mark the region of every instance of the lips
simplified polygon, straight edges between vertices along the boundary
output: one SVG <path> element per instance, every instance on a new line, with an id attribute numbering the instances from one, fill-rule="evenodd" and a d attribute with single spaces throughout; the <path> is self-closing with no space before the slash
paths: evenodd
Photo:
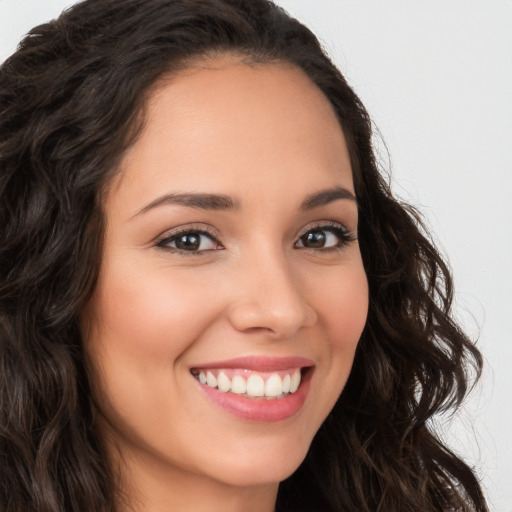
<path id="1" fill-rule="evenodd" d="M 201 390 L 206 397 L 227 412 L 245 420 L 271 422 L 284 420 L 296 414 L 301 408 L 307 396 L 314 363 L 309 359 L 298 357 L 279 358 L 257 357 L 248 357 L 215 362 L 199 365 L 191 369 L 191 373 L 195 378 Z"/>

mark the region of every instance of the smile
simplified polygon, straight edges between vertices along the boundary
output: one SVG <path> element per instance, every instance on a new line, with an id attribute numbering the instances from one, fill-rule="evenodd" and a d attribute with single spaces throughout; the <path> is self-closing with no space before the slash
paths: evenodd
<path id="1" fill-rule="evenodd" d="M 271 399 L 282 398 L 297 391 L 301 381 L 301 373 L 300 368 L 290 369 L 277 372 L 261 372 L 245 369 L 222 369 L 196 370 L 192 372 L 195 378 L 202 384 L 211 388 L 215 388 L 224 393 L 231 393 L 243 396 L 249 398 L 260 398 Z"/>
<path id="2" fill-rule="evenodd" d="M 293 417 L 301 411 L 309 392 L 315 364 L 312 360 L 300 357 L 275 358 L 261 357 L 246 357 L 195 366 L 190 369 L 191 374 L 197 383 L 199 389 L 208 401 L 228 413 L 244 420 L 254 422 L 279 422 Z"/>

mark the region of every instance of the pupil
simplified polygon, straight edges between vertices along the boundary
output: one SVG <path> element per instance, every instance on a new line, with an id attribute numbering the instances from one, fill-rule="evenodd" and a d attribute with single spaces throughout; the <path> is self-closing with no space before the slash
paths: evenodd
<path id="1" fill-rule="evenodd" d="M 179 237 L 175 242 L 178 249 L 189 250 L 197 250 L 200 245 L 200 236 L 196 234 L 186 234 Z"/>
<path id="2" fill-rule="evenodd" d="M 324 247 L 326 241 L 326 237 L 324 231 L 313 231 L 308 233 L 303 240 L 303 244 L 313 248 L 319 248 Z"/>

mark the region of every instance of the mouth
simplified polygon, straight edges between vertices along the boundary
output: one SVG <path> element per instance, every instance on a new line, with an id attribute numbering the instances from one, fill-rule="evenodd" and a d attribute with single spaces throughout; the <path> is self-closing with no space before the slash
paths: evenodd
<path id="1" fill-rule="evenodd" d="M 251 357 L 237 359 L 193 367 L 190 372 L 198 383 L 200 388 L 210 400 L 229 412 L 244 419 L 254 421 L 278 421 L 295 415 L 301 408 L 307 396 L 314 367 L 313 361 L 302 358 L 271 358 Z"/>
<path id="2" fill-rule="evenodd" d="M 246 398 L 263 398 L 269 400 L 283 398 L 288 395 L 296 392 L 300 385 L 302 379 L 302 375 L 308 371 L 308 367 L 303 368 L 293 368 L 285 370 L 270 372 L 260 372 L 243 368 L 237 369 L 224 368 L 222 369 L 194 369 L 190 372 L 200 383 L 224 393 L 231 393 L 242 396 Z"/>

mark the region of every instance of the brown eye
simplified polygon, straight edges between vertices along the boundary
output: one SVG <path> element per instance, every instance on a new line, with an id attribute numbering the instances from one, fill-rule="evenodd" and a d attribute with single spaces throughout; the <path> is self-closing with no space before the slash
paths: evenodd
<path id="1" fill-rule="evenodd" d="M 194 251 L 199 249 L 201 244 L 201 235 L 194 233 L 189 234 L 185 234 L 180 236 L 174 240 L 175 248 L 182 250 L 187 250 Z"/>
<path id="2" fill-rule="evenodd" d="M 319 230 L 311 231 L 300 237 L 301 243 L 302 241 L 302 246 L 312 248 L 322 248 L 326 245 L 327 237 L 325 231 Z"/>
<path id="3" fill-rule="evenodd" d="M 319 250 L 326 249 L 324 250 L 340 248 L 344 246 L 349 242 L 354 240 L 354 238 L 343 225 L 334 224 L 336 225 L 321 226 L 310 229 L 300 236 L 295 246 L 301 248 Z"/>
<path id="4" fill-rule="evenodd" d="M 195 230 L 189 230 L 187 231 L 182 231 L 171 235 L 163 239 L 157 243 L 157 246 L 166 249 L 185 252 L 200 252 L 219 249 L 220 245 L 209 233 Z"/>

